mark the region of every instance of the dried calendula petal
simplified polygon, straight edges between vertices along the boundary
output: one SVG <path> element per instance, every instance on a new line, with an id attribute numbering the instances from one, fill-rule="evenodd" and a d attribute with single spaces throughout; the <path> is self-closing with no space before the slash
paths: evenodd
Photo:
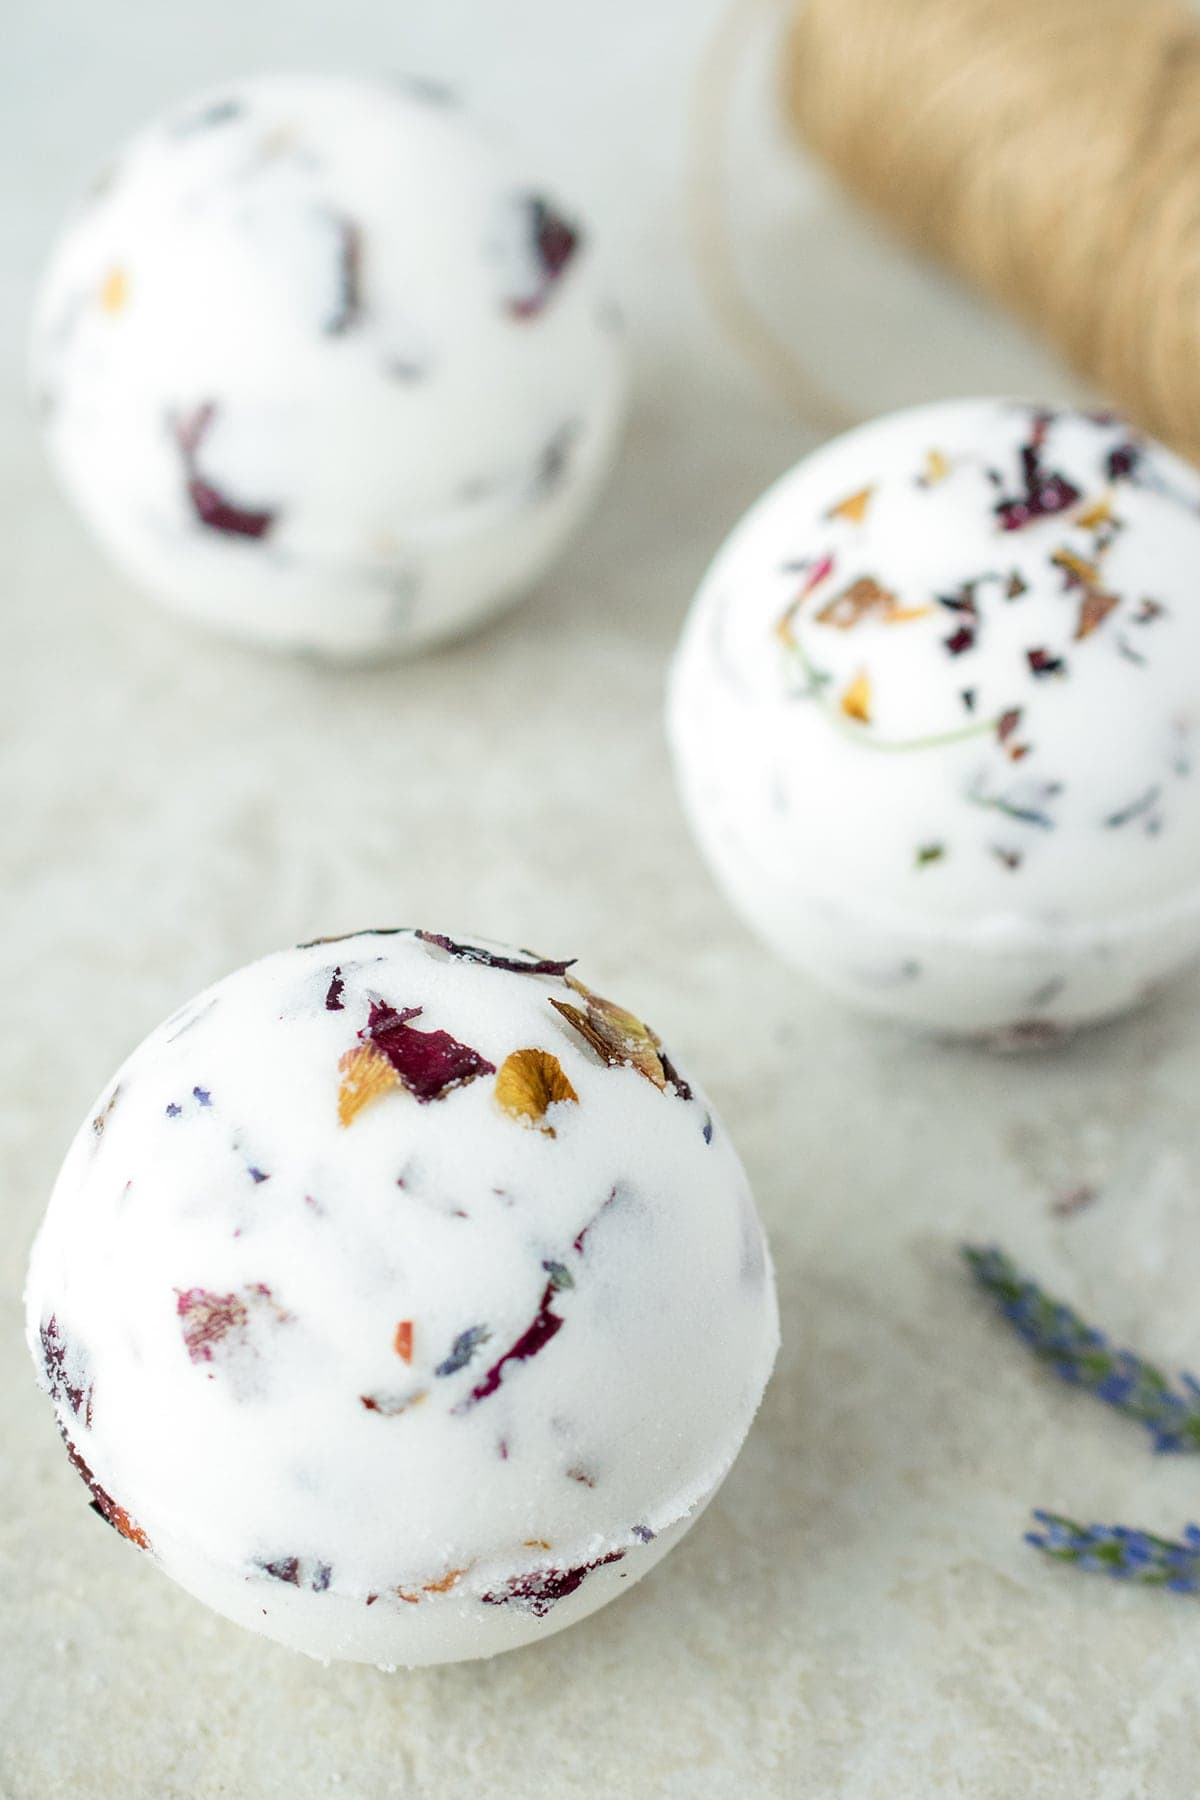
<path id="1" fill-rule="evenodd" d="M 338 1095 L 338 1116 L 340 1125 L 347 1128 L 366 1106 L 389 1090 L 400 1085 L 400 1077 L 386 1056 L 372 1044 L 367 1043 L 350 1050 L 340 1059 L 339 1067 L 342 1077 Z"/>
<path id="2" fill-rule="evenodd" d="M 395 1591 L 400 1599 L 411 1604 L 418 1604 L 422 1598 L 451 1591 L 467 1572 L 467 1566 L 449 1570 L 443 1577 L 425 1583 L 416 1589 L 399 1586 Z"/>
<path id="3" fill-rule="evenodd" d="M 841 697 L 840 704 L 842 712 L 848 717 L 862 723 L 870 723 L 872 694 L 870 679 L 865 670 L 860 670 Z"/>
<path id="4" fill-rule="evenodd" d="M 1113 522 L 1113 516 L 1110 497 L 1104 496 L 1087 506 L 1077 517 L 1075 523 L 1083 529 L 1093 530 Z"/>
<path id="5" fill-rule="evenodd" d="M 128 301 L 129 283 L 125 270 L 119 266 L 114 266 L 106 276 L 100 290 L 100 305 L 106 313 L 115 314 L 123 310 Z"/>
<path id="6" fill-rule="evenodd" d="M 557 1058 L 550 1052 L 535 1047 L 513 1051 L 502 1064 L 496 1077 L 495 1100 L 502 1110 L 530 1125 L 537 1125 L 546 1135 L 555 1136 L 554 1127 L 542 1123 L 550 1106 L 561 1102 L 578 1103 L 578 1095 Z"/>
<path id="7" fill-rule="evenodd" d="M 935 485 L 946 479 L 950 472 L 950 463 L 944 453 L 937 449 L 931 449 L 927 453 L 921 479 L 924 485 L 929 486 Z"/>
<path id="8" fill-rule="evenodd" d="M 875 490 L 873 485 L 869 485 L 830 507 L 825 516 L 829 519 L 842 519 L 858 523 L 864 520 Z"/>
<path id="9" fill-rule="evenodd" d="M 609 1066 L 631 1065 L 660 1089 L 666 1087 L 667 1077 L 654 1033 L 637 1017 L 623 1008 L 593 993 L 577 980 L 567 975 L 567 984 L 585 1000 L 586 1012 L 571 1004 L 552 998 L 550 1003 L 585 1039 Z"/>
<path id="10" fill-rule="evenodd" d="M 851 629 L 868 617 L 890 624 L 905 622 L 928 616 L 933 609 L 929 606 L 905 607 L 900 605 L 895 594 L 885 588 L 873 576 L 859 578 L 828 602 L 816 616 L 816 621 L 843 630 Z"/>

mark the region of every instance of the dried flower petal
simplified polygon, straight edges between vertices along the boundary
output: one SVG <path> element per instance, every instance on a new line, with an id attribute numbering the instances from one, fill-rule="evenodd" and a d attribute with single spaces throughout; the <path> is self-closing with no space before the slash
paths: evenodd
<path id="1" fill-rule="evenodd" d="M 396 1354 L 407 1364 L 411 1364 L 413 1353 L 413 1320 L 403 1320 L 396 1325 L 393 1341 L 393 1347 Z"/>
<path id="2" fill-rule="evenodd" d="M 875 490 L 874 485 L 869 485 L 830 507 L 825 516 L 828 520 L 841 519 L 858 523 L 864 520 Z"/>
<path id="3" fill-rule="evenodd" d="M 872 692 L 870 680 L 865 670 L 860 670 L 843 694 L 840 701 L 841 710 L 848 717 L 865 724 L 871 722 L 871 710 Z"/>
<path id="4" fill-rule="evenodd" d="M 255 510 L 242 507 L 231 501 L 198 473 L 197 460 L 201 445 L 216 416 L 216 406 L 210 402 L 203 405 L 187 418 L 176 422 L 175 435 L 183 458 L 188 496 L 196 517 L 203 526 L 229 535 L 260 539 L 268 534 L 276 521 L 277 513 L 270 509 Z"/>
<path id="5" fill-rule="evenodd" d="M 511 1577 L 497 1590 L 485 1593 L 480 1597 L 486 1605 L 512 1605 L 539 1618 L 544 1617 L 558 1601 L 574 1593 L 590 1573 L 600 1567 L 622 1560 L 625 1552 L 618 1550 L 567 1570 L 545 1569 Z"/>
<path id="6" fill-rule="evenodd" d="M 442 1378 L 451 1376 L 469 1364 L 478 1348 L 489 1340 L 491 1334 L 488 1326 L 480 1324 L 471 1327 L 460 1333 L 455 1339 L 449 1354 L 435 1369 L 435 1376 Z"/>
<path id="7" fill-rule="evenodd" d="M 885 589 L 874 577 L 864 576 L 859 578 L 828 602 L 816 615 L 816 623 L 826 624 L 842 630 L 851 629 L 866 618 L 873 617 L 886 623 L 902 623 L 928 616 L 933 609 L 927 606 L 907 608 L 900 605 L 895 594 Z"/>
<path id="8" fill-rule="evenodd" d="M 578 1095 L 557 1058 L 550 1052 L 535 1048 L 512 1051 L 498 1071 L 495 1087 L 495 1101 L 504 1111 L 530 1125 L 538 1125 L 545 1134 L 555 1137 L 554 1127 L 540 1123 L 551 1105 L 559 1103 L 578 1103 Z"/>
<path id="9" fill-rule="evenodd" d="M 575 958 L 560 961 L 538 958 L 529 952 L 525 960 L 499 955 L 483 947 L 457 942 L 447 936 L 418 930 L 415 934 L 419 940 L 435 946 L 454 958 L 509 972 L 554 976 L 561 976 L 575 963 Z"/>
<path id="10" fill-rule="evenodd" d="M 401 1600 L 413 1604 L 419 1603 L 423 1598 L 451 1591 L 468 1571 L 468 1566 L 451 1569 L 442 1577 L 426 1582 L 416 1589 L 400 1586 L 394 1590 Z"/>
<path id="11" fill-rule="evenodd" d="M 338 1065 L 343 1078 L 338 1092 L 338 1116 L 341 1127 L 348 1127 L 362 1110 L 374 1100 L 400 1084 L 400 1078 L 384 1054 L 372 1044 L 364 1044 L 344 1054 Z"/>
<path id="12" fill-rule="evenodd" d="M 1075 634 L 1076 641 L 1083 640 L 1092 634 L 1119 604 L 1118 598 L 1112 594 L 1097 590 L 1088 590 L 1081 600 L 1079 617 Z"/>
<path id="13" fill-rule="evenodd" d="M 125 270 L 118 265 L 108 271 L 100 290 L 100 306 L 107 314 L 114 315 L 122 311 L 128 302 L 129 282 Z"/>
<path id="14" fill-rule="evenodd" d="M 82 1417 L 86 1426 L 91 1425 L 93 1389 L 88 1358 L 73 1344 L 67 1340 L 58 1323 L 56 1314 L 41 1325 L 39 1333 L 46 1390 L 56 1406 L 67 1406 L 76 1419 Z"/>
<path id="15" fill-rule="evenodd" d="M 271 1289 L 263 1283 L 253 1283 L 233 1292 L 221 1294 L 198 1287 L 175 1290 L 184 1346 L 192 1363 L 212 1363 L 218 1350 L 246 1348 L 247 1334 L 255 1317 L 269 1317 L 272 1322 L 285 1323 L 289 1317 L 274 1299 Z"/>
<path id="16" fill-rule="evenodd" d="M 421 1389 L 407 1394 L 391 1393 L 374 1393 L 359 1396 L 360 1403 L 365 1410 L 387 1417 L 398 1417 L 423 1403 L 427 1397 L 427 1390 Z"/>
<path id="17" fill-rule="evenodd" d="M 659 1088 L 665 1087 L 669 1079 L 664 1068 L 658 1039 L 646 1024 L 624 1008 L 593 993 L 575 978 L 567 976 L 567 984 L 585 1000 L 586 1012 L 571 1004 L 551 998 L 550 1004 L 575 1028 L 610 1067 L 631 1065 Z"/>
<path id="18" fill-rule="evenodd" d="M 486 1074 L 495 1074 L 495 1066 L 473 1049 L 441 1030 L 427 1031 L 415 1029 L 409 1021 L 420 1016 L 422 1008 L 405 1008 L 398 1012 L 386 1003 L 372 1002 L 367 1027 L 358 1035 L 384 1056 L 407 1090 L 422 1104 L 443 1098 L 449 1091 Z"/>
<path id="19" fill-rule="evenodd" d="M 919 483 L 925 487 L 937 485 L 949 476 L 951 465 L 945 454 L 936 448 L 927 452 L 924 468 Z"/>
<path id="20" fill-rule="evenodd" d="M 1110 497 L 1106 495 L 1093 502 L 1078 514 L 1074 524 L 1085 530 L 1094 530 L 1114 522 Z"/>
<path id="21" fill-rule="evenodd" d="M 122 1536 L 140 1548 L 149 1551 L 151 1544 L 145 1531 L 131 1516 L 97 1481 L 92 1471 L 66 1432 L 61 1431 L 69 1461 L 90 1491 L 92 1509 Z"/>
<path id="22" fill-rule="evenodd" d="M 1064 476 L 1045 470 L 1041 458 L 1052 415 L 1041 413 L 1035 415 L 1030 440 L 1020 451 L 1024 490 L 1023 494 L 998 501 L 994 510 L 1003 530 L 1021 529 L 1040 518 L 1056 514 L 1074 505 L 1081 497 L 1079 491 Z"/>
<path id="23" fill-rule="evenodd" d="M 511 1364 L 524 1362 L 536 1356 L 557 1334 L 566 1321 L 551 1310 L 555 1298 L 562 1290 L 561 1284 L 552 1276 L 545 1286 L 534 1319 L 504 1354 L 492 1365 L 463 1401 L 454 1408 L 455 1413 L 464 1413 L 496 1391 L 502 1383 L 506 1369 Z"/>

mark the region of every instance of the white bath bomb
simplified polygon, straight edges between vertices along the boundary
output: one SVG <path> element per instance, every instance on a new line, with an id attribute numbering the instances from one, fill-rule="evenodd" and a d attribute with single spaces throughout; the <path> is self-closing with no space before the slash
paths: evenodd
<path id="1" fill-rule="evenodd" d="M 273 75 L 213 91 L 149 127 L 122 151 L 65 228 L 44 279 L 34 321 L 33 379 L 51 453 L 68 491 L 115 560 L 148 592 L 209 625 L 263 644 L 348 658 L 406 651 L 459 632 L 519 595 L 547 568 L 587 509 L 612 458 L 625 394 L 620 319 L 599 287 L 587 236 L 577 218 L 440 91 L 415 82 Z"/>
<path id="2" fill-rule="evenodd" d="M 774 1361 L 779 1331 L 773 1277 L 746 1178 L 720 1122 L 642 1022 L 582 986 L 562 963 L 409 931 L 372 932 L 275 954 L 224 979 L 149 1036 L 105 1090 L 69 1153 L 32 1255 L 27 1292 L 28 1340 L 73 1462 L 103 1516 L 188 1590 L 231 1619 L 312 1655 L 396 1665 L 481 1657 L 550 1635 L 628 1589 L 684 1534 L 721 1482 L 747 1433 Z"/>
<path id="3" fill-rule="evenodd" d="M 669 727 L 684 804 L 711 868 L 741 914 L 780 955 L 864 1008 L 943 1031 L 1031 1042 L 1132 1006 L 1200 949 L 1200 784 L 1195 770 L 1200 709 L 1200 476 L 1114 418 L 982 399 L 934 404 L 875 421 L 825 446 L 784 477 L 738 525 L 703 581 L 671 677 Z"/>

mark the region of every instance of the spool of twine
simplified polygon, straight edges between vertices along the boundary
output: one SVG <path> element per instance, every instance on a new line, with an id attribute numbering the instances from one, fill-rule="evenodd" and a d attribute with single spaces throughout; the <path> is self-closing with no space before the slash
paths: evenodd
<path id="1" fill-rule="evenodd" d="M 1200 22 L 1180 0 L 799 0 L 783 45 L 783 96 L 788 119 L 802 142 L 826 160 L 848 188 L 900 234 L 937 256 L 1030 324 L 1143 428 L 1200 462 Z"/>

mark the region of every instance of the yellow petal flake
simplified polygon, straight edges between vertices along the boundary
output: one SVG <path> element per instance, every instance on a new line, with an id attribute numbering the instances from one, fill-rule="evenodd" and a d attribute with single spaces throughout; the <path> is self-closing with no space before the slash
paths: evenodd
<path id="1" fill-rule="evenodd" d="M 1054 552 L 1051 557 L 1051 562 L 1088 589 L 1099 587 L 1101 580 L 1099 566 L 1064 548 Z"/>
<path id="2" fill-rule="evenodd" d="M 871 711 L 872 691 L 869 677 L 865 670 L 860 670 L 841 697 L 840 704 L 842 712 L 848 717 L 864 724 L 871 723 Z"/>
<path id="3" fill-rule="evenodd" d="M 864 520 L 875 490 L 874 485 L 869 485 L 830 507 L 826 514 L 826 519 L 843 519 L 851 522 L 860 523 Z"/>
<path id="4" fill-rule="evenodd" d="M 348 1127 L 364 1108 L 386 1092 L 400 1084 L 400 1078 L 386 1057 L 373 1044 L 364 1044 L 349 1051 L 341 1058 L 338 1066 L 342 1076 L 338 1097 L 338 1117 L 341 1127 Z"/>
<path id="5" fill-rule="evenodd" d="M 125 270 L 119 266 L 114 266 L 106 276 L 100 290 L 100 305 L 107 314 L 114 315 L 122 311 L 127 304 L 129 293 L 129 282 Z"/>
<path id="6" fill-rule="evenodd" d="M 505 1060 L 496 1075 L 495 1100 L 502 1110 L 529 1126 L 536 1126 L 548 1136 L 555 1136 L 554 1127 L 542 1123 L 549 1106 L 558 1103 L 578 1103 L 579 1097 L 557 1058 L 550 1052 L 535 1047 L 513 1051 Z"/>
<path id="7" fill-rule="evenodd" d="M 1075 524 L 1082 529 L 1093 530 L 1114 523 L 1110 497 L 1106 495 L 1091 504 L 1076 517 Z"/>
<path id="8" fill-rule="evenodd" d="M 949 460 L 944 453 L 937 449 L 931 449 L 927 453 L 921 480 L 926 487 L 936 485 L 948 478 L 951 468 Z"/>

